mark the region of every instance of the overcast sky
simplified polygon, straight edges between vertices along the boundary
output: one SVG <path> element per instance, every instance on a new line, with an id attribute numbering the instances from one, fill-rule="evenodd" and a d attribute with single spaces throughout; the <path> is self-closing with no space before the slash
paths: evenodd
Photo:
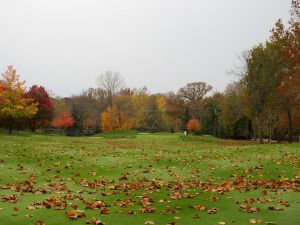
<path id="1" fill-rule="evenodd" d="M 254 45 L 265 41 L 270 35 L 270 30 L 279 17 L 287 21 L 289 17 L 290 1 L 286 0 L 0 0 L 0 73 L 3 73 L 8 65 L 12 65 L 16 68 L 22 79 L 26 79 L 26 85 L 38 84 L 54 91 L 57 95 L 66 96 L 79 93 L 84 89 L 96 86 L 96 79 L 103 71 L 112 70 L 120 72 L 124 78 L 128 87 L 138 87 L 147 86 L 151 92 L 157 92 L 176 91 L 187 83 L 194 81 L 204 81 L 214 86 L 215 90 L 222 91 L 234 77 L 225 73 L 238 63 L 237 57 L 242 51 L 250 48 Z"/>

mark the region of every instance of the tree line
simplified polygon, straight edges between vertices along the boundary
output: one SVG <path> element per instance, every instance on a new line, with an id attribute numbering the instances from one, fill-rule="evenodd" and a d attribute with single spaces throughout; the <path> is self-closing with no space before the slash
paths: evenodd
<path id="1" fill-rule="evenodd" d="M 186 84 L 176 92 L 160 93 L 150 93 L 146 87 L 134 89 L 126 88 L 121 74 L 111 71 L 104 72 L 98 79 L 98 87 L 85 90 L 80 94 L 65 98 L 50 96 L 44 87 L 34 85 L 27 90 L 14 68 L 10 65 L 0 81 L 0 121 L 2 127 L 8 127 L 11 134 L 13 128 L 20 129 L 40 130 L 47 132 L 58 130 L 74 135 L 87 135 L 105 131 L 122 130 L 135 130 L 147 132 L 157 132 L 161 131 L 178 132 L 189 130 L 196 133 L 207 134 L 227 138 L 258 139 L 261 143 L 264 139 L 281 141 L 286 140 L 290 142 L 299 140 L 300 124 L 300 0 L 292 0 L 291 7 L 291 17 L 287 26 L 279 19 L 271 31 L 270 37 L 265 43 L 261 43 L 244 52 L 240 58 L 240 66 L 232 72 L 237 75 L 238 80 L 229 84 L 224 92 L 213 92 L 213 87 L 207 83 L 199 81 Z"/>

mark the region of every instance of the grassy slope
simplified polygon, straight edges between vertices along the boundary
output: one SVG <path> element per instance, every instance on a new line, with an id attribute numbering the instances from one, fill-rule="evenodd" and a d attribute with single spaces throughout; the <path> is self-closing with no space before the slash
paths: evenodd
<path id="1" fill-rule="evenodd" d="M 284 145 L 254 145 L 246 142 L 226 141 L 220 140 L 210 137 L 190 137 L 184 138 L 179 135 L 161 134 L 143 134 L 129 133 L 127 139 L 127 134 L 109 134 L 92 137 L 63 137 L 23 134 L 15 136 L 0 135 L 0 193 L 1 197 L 16 194 L 20 200 L 16 203 L 0 202 L 0 224 L 33 224 L 38 220 L 42 220 L 47 224 L 83 224 L 94 216 L 101 219 L 108 225 L 120 224 L 125 225 L 144 224 L 148 219 L 158 224 L 166 224 L 174 221 L 177 225 L 198 224 L 212 225 L 222 221 L 228 224 L 249 224 L 250 219 L 261 219 L 263 224 L 269 221 L 275 222 L 280 225 L 294 225 L 299 224 L 300 199 L 299 192 L 279 190 L 275 191 L 269 190 L 267 195 L 261 196 L 262 189 L 246 191 L 231 191 L 220 194 L 216 192 L 204 191 L 196 187 L 182 189 L 181 192 L 192 194 L 194 198 L 184 198 L 177 200 L 170 199 L 169 194 L 175 192 L 164 187 L 159 191 L 155 190 L 133 190 L 127 195 L 122 191 L 113 192 L 109 187 L 121 183 L 134 182 L 145 177 L 150 180 L 155 179 L 160 182 L 177 181 L 184 184 L 189 180 L 211 181 L 215 184 L 219 184 L 227 180 L 233 180 L 235 176 L 244 176 L 248 179 L 256 180 L 261 179 L 293 179 L 299 172 L 300 144 Z M 101 215 L 98 210 L 87 210 L 81 200 L 68 200 L 68 210 L 72 203 L 78 204 L 79 209 L 85 210 L 86 218 L 71 220 L 64 215 L 65 210 L 45 209 L 38 209 L 30 210 L 25 208 L 37 201 L 44 201 L 47 197 L 56 196 L 65 196 L 68 192 L 53 190 L 48 194 L 15 192 L 12 184 L 29 179 L 30 174 L 36 176 L 36 182 L 33 189 L 45 189 L 52 183 L 65 182 L 66 186 L 72 191 L 68 194 L 79 196 L 91 200 L 100 199 L 109 205 L 110 215 Z M 256 202 L 252 205 L 261 208 L 261 212 L 255 213 L 242 212 L 236 201 L 242 202 L 249 197 L 258 198 L 265 198 L 273 201 L 263 204 Z M 140 213 L 139 196 L 148 194 L 155 200 L 152 206 L 157 212 L 150 214 Z M 76 184 L 83 179 L 91 180 L 110 180 L 108 185 L 94 189 Z M 209 208 L 215 207 L 219 209 L 218 214 L 210 215 L 205 211 L 197 211 L 189 206 L 201 204 Z M 288 201 L 290 206 L 281 211 L 268 210 L 268 206 L 275 206 L 280 199 Z M 121 208 L 117 204 L 122 198 L 130 198 L 135 201 L 132 206 Z M 176 210 L 176 214 L 164 215 L 159 213 L 169 207 Z M 119 180 L 125 173 L 129 173 L 128 180 Z M 209 201 L 212 196 L 216 196 L 221 199 L 217 201 Z M 136 215 L 127 215 L 128 210 L 136 211 Z M 168 199 L 169 203 L 160 203 L 159 199 Z M 263 165 L 263 169 L 252 169 L 258 165 Z M 197 213 L 201 216 L 198 220 L 192 217 Z M 5 185 L 10 188 L 5 190 Z"/>

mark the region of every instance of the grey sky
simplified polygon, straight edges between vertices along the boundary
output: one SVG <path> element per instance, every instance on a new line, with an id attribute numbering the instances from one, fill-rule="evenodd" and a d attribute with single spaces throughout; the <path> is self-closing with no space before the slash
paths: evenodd
<path id="1" fill-rule="evenodd" d="M 225 72 L 238 63 L 237 55 L 254 45 L 264 41 L 270 36 L 270 30 L 279 17 L 287 21 L 289 17 L 290 1 L 286 0 L 0 0 L 0 72 L 3 73 L 8 65 L 14 65 L 21 77 L 26 80 L 26 85 L 40 84 L 62 96 L 69 96 L 89 87 L 95 87 L 97 76 L 107 70 L 113 70 L 121 73 L 129 87 L 138 87 L 147 86 L 151 92 L 165 92 L 171 90 L 176 91 L 188 82 L 195 81 L 204 81 L 214 86 L 215 90 L 223 90 L 228 83 L 234 79 Z"/>

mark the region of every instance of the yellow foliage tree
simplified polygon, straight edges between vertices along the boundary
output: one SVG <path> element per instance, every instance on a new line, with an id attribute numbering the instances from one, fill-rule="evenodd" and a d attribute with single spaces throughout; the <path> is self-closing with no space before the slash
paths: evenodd
<path id="1" fill-rule="evenodd" d="M 129 130 L 131 129 L 133 124 L 133 120 L 127 116 L 126 115 L 124 112 L 120 111 L 117 110 L 116 106 L 113 105 L 112 107 L 109 106 L 101 115 L 101 123 L 102 131 L 106 131 L 123 130 Z"/>
<path id="2" fill-rule="evenodd" d="M 12 134 L 12 125 L 14 120 L 22 118 L 30 118 L 36 114 L 38 109 L 36 103 L 33 103 L 33 100 L 28 98 L 24 97 L 26 90 L 24 86 L 25 82 L 20 80 L 19 75 L 17 75 L 16 70 L 11 66 L 9 66 L 6 72 L 2 74 L 3 80 L 1 80 L 1 85 L 0 98 L 1 102 L 0 107 L 0 113 L 1 117 L 6 118 L 9 124 L 9 133 Z"/>

